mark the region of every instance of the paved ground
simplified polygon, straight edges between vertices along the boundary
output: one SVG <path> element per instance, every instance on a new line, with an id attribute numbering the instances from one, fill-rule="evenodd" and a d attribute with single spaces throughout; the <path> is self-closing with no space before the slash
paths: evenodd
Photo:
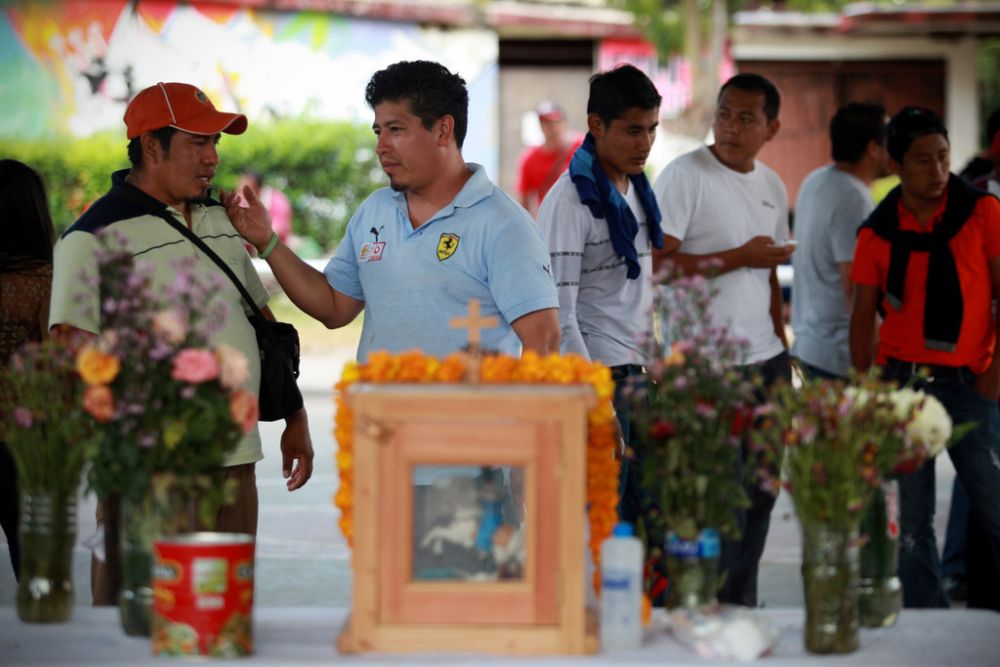
<path id="1" fill-rule="evenodd" d="M 281 429 L 281 424 L 265 424 L 262 428 L 266 457 L 257 467 L 261 506 L 259 528 L 256 579 L 258 604 L 275 606 L 348 605 L 350 593 L 349 551 L 336 523 L 337 513 L 331 502 L 337 486 L 332 431 L 333 406 L 331 390 L 344 362 L 354 355 L 351 349 L 336 353 L 303 358 L 301 381 L 310 418 L 310 428 L 316 455 L 314 476 L 305 488 L 288 493 L 282 478 L 277 444 Z M 781 494 L 773 514 L 770 533 L 761 568 L 759 585 L 761 604 L 770 607 L 802 606 L 802 591 L 799 571 L 800 555 L 798 526 L 787 494 Z M 89 551 L 80 544 L 94 533 L 93 498 L 82 498 L 74 570 L 78 604 L 89 604 Z M 939 539 L 943 534 L 954 471 L 947 457 L 938 458 L 938 503 L 937 526 Z M 13 605 L 15 586 L 5 543 L 0 535 L 0 604 Z"/>

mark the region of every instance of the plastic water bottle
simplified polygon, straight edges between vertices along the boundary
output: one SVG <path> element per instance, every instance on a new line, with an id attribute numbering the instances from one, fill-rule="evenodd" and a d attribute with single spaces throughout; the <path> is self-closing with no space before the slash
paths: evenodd
<path id="1" fill-rule="evenodd" d="M 600 635 L 602 650 L 636 649 L 641 646 L 642 634 L 641 611 L 643 548 L 639 539 L 635 537 L 632 525 L 627 523 L 618 523 L 614 528 L 612 535 L 601 544 L 601 612 Z"/>

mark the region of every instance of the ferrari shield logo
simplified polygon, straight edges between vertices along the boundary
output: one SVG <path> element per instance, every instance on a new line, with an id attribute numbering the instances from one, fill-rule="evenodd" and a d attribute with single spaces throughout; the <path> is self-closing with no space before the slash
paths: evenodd
<path id="1" fill-rule="evenodd" d="M 452 256 L 457 249 L 460 239 L 457 235 L 450 233 L 441 233 L 437 247 L 437 256 L 440 261 L 446 260 Z"/>

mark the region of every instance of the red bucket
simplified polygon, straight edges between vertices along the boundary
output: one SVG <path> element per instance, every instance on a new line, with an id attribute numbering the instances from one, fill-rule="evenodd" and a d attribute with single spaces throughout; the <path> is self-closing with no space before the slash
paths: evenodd
<path id="1" fill-rule="evenodd" d="M 246 534 L 202 532 L 156 541 L 154 548 L 155 562 L 152 579 L 153 597 L 152 649 L 153 655 L 228 657 L 248 656 L 252 653 L 252 627 L 254 539 Z"/>

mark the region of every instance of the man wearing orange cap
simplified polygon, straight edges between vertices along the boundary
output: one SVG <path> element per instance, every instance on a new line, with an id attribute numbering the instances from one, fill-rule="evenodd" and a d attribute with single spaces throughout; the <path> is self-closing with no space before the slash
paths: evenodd
<path id="1" fill-rule="evenodd" d="M 94 335 L 102 329 L 98 293 L 82 293 L 81 275 L 96 275 L 97 234 L 111 225 L 137 257 L 155 266 L 153 289 L 164 289 L 174 281 L 176 261 L 197 256 L 199 270 L 218 271 L 215 264 L 162 216 L 166 213 L 195 234 L 226 262 L 267 317 L 273 317 L 266 307 L 268 295 L 252 265 L 241 239 L 232 227 L 224 208 L 209 195 L 219 161 L 217 146 L 221 133 L 239 135 L 248 128 L 245 115 L 220 112 L 200 89 L 184 83 L 161 83 L 143 90 L 129 103 L 124 116 L 129 142 L 127 151 L 132 167 L 112 174 L 112 188 L 88 209 L 59 240 L 55 252 L 50 324 L 57 336 L 68 337 L 79 330 Z M 258 503 L 254 464 L 263 457 L 260 434 L 254 427 L 227 457 L 224 476 L 238 481 L 237 502 L 221 511 L 217 519 L 217 531 L 256 534 Z M 235 286 L 224 277 L 221 293 L 229 314 L 220 330 L 213 336 L 212 345 L 225 344 L 242 351 L 250 365 L 245 388 L 257 395 L 260 381 L 259 353 L 254 330 L 243 313 L 249 311 Z M 281 442 L 284 475 L 289 491 L 302 487 L 311 476 L 313 452 L 304 408 L 288 416 Z M 105 569 L 96 562 L 93 585 L 95 604 L 115 604 L 115 588 L 104 576 L 115 577 L 114 564 Z"/>

